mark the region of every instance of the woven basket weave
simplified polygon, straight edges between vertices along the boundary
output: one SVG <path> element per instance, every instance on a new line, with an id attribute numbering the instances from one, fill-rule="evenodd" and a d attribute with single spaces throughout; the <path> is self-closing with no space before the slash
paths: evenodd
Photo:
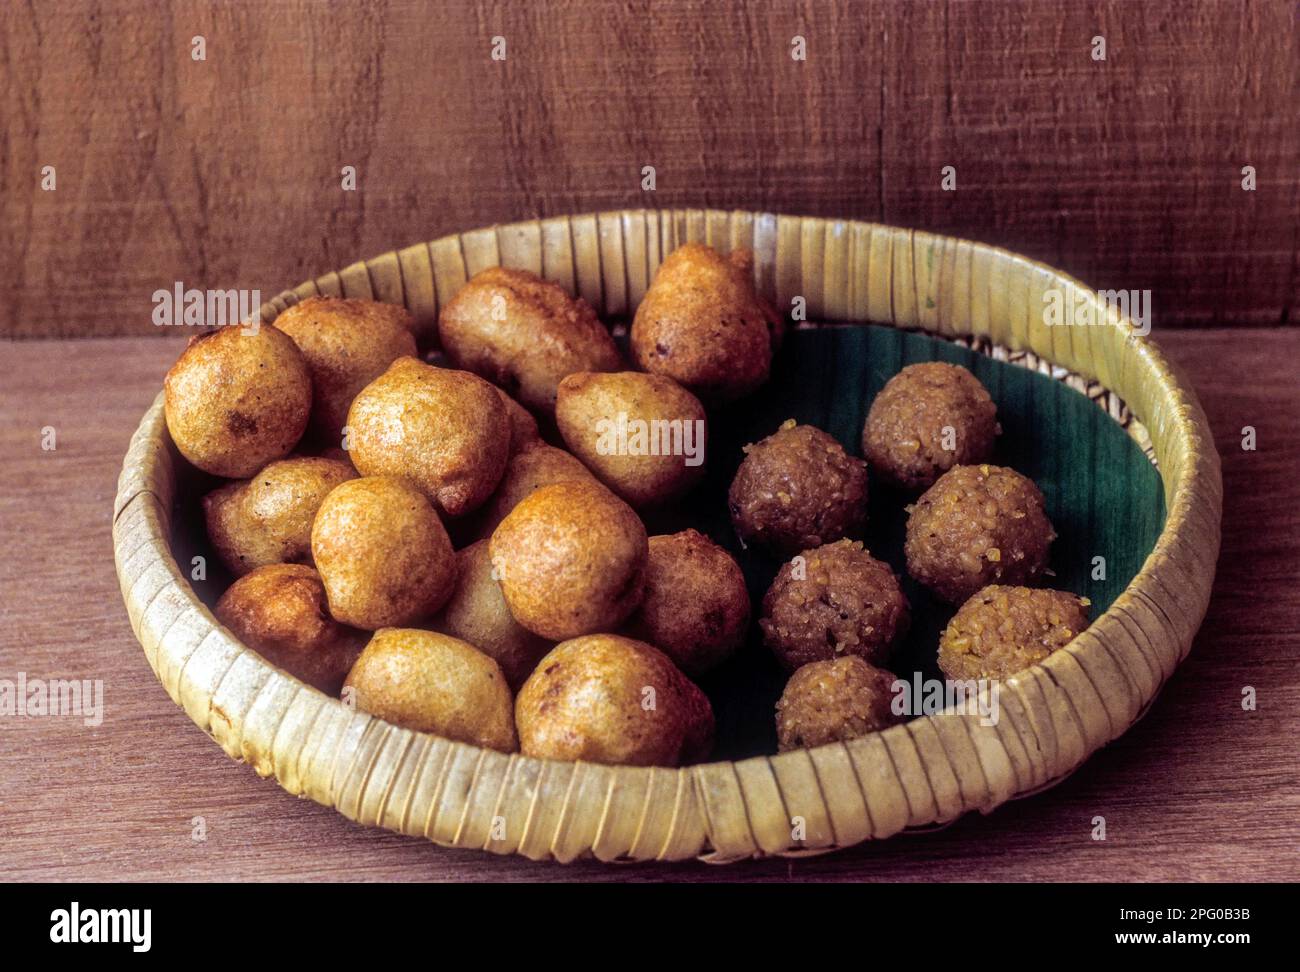
<path id="1" fill-rule="evenodd" d="M 863 223 L 744 212 L 634 210 L 526 222 L 473 231 L 382 255 L 286 291 L 262 309 L 266 321 L 300 298 L 317 293 L 379 299 L 407 305 L 428 337 L 439 309 L 475 271 L 497 264 L 530 269 L 587 298 L 604 316 L 626 315 L 636 307 L 662 257 L 687 240 L 754 250 L 758 289 L 781 306 L 802 295 L 810 319 L 888 323 L 1029 353 L 1113 392 L 1142 423 L 1161 471 L 1168 515 L 1155 548 L 1121 597 L 1065 649 L 1002 684 L 998 725 L 984 726 L 977 716 L 943 712 L 854 741 L 767 757 L 671 770 L 554 762 L 498 753 L 393 726 L 353 710 L 269 665 L 220 626 L 192 591 L 168 548 L 178 460 L 165 428 L 160 394 L 136 431 L 124 461 L 114 512 L 115 561 L 131 624 L 165 690 L 229 755 L 357 821 L 451 845 L 567 861 L 590 853 L 603 860 L 731 859 L 816 853 L 990 809 L 1061 779 L 1136 720 L 1187 652 L 1207 605 L 1219 543 L 1222 481 L 1210 431 L 1198 401 L 1151 341 L 1139 337 L 1082 283 L 1002 249 L 916 231 Z M 1043 293 L 1051 287 L 1088 300 L 1109 326 L 1048 327 L 1042 323 Z"/>

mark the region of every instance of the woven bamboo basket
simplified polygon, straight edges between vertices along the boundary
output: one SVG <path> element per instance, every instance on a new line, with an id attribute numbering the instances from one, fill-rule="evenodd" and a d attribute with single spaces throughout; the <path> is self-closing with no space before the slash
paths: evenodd
<path id="1" fill-rule="evenodd" d="M 130 621 L 152 668 L 172 699 L 233 758 L 356 821 L 449 845 L 567 861 L 589 854 L 606 861 L 703 859 L 720 863 L 754 856 L 815 854 L 950 821 L 970 809 L 984 811 L 1057 782 L 1134 723 L 1187 652 L 1207 606 L 1219 544 L 1222 480 L 1205 413 L 1158 349 L 1076 280 L 1022 256 L 969 241 L 868 223 L 745 212 L 632 210 L 499 225 L 411 246 L 321 276 L 275 298 L 261 312 L 266 322 L 299 298 L 319 293 L 401 302 L 430 334 L 439 309 L 475 272 L 495 264 L 526 268 L 557 282 L 612 318 L 634 311 L 662 257 L 686 241 L 753 249 L 759 290 L 782 307 L 802 295 L 811 321 L 888 323 L 1000 349 L 1063 370 L 1127 407 L 1145 430 L 1162 478 L 1168 517 L 1153 550 L 1122 595 L 1066 648 L 1003 684 L 997 725 L 949 710 L 850 742 L 777 755 L 673 769 L 614 767 L 506 755 L 396 727 L 349 708 L 268 664 L 216 622 L 179 569 L 169 545 L 178 460 L 166 431 L 160 393 L 130 442 L 114 506 L 115 562 Z M 1048 327 L 1042 323 L 1043 293 L 1050 287 L 1091 301 L 1110 326 Z"/>

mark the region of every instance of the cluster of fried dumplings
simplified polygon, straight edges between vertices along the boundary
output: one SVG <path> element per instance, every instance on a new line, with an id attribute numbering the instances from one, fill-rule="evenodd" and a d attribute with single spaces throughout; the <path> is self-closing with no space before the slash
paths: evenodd
<path id="1" fill-rule="evenodd" d="M 724 662 L 743 642 L 752 617 L 744 577 L 730 553 L 698 531 L 648 537 L 640 512 L 678 502 L 703 475 L 708 420 L 705 404 L 733 400 L 766 380 L 781 321 L 754 290 L 749 257 L 691 245 L 664 261 L 632 330 L 632 361 L 625 361 L 609 330 L 585 301 L 527 271 L 497 267 L 475 274 L 441 310 L 433 355 L 418 353 L 413 316 L 397 305 L 323 296 L 301 300 L 261 327 L 227 328 L 193 339 L 166 377 L 164 411 L 175 448 L 198 470 L 223 479 L 203 497 L 202 510 L 211 547 L 234 579 L 216 603 L 216 616 L 242 642 L 302 681 L 397 725 L 491 748 L 544 757 L 637 765 L 676 765 L 708 757 L 715 727 L 709 700 L 692 679 Z"/>

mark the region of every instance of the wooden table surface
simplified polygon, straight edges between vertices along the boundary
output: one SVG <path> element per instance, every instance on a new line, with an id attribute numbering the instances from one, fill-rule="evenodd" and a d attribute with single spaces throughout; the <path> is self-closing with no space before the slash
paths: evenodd
<path id="1" fill-rule="evenodd" d="M 702 864 L 610 866 L 591 861 L 564 866 L 455 850 L 351 823 L 335 812 L 290 795 L 227 757 L 165 696 L 131 633 L 118 591 L 111 548 L 111 510 L 121 458 L 131 433 L 181 346 L 170 337 L 0 343 L 0 457 L 0 677 L 103 679 L 105 711 L 102 725 L 86 728 L 80 718 L 0 717 L 0 879 L 9 880 L 838 880 L 1294 880 L 1300 877 L 1300 546 L 1300 328 L 1156 332 L 1160 344 L 1186 371 L 1210 417 L 1224 464 L 1224 537 L 1214 597 L 1194 649 L 1144 720 L 1052 791 L 1004 806 L 989 816 L 969 815 L 938 832 L 911 834 L 817 858 L 747 862 L 719 868 Z M 1242 711 L 1243 687 L 1257 690 L 1257 711 Z M 1242 450 L 1244 426 L 1256 428 L 1257 450 Z M 1091 839 L 1096 816 L 1106 819 L 1106 840 Z M 56 431 L 56 449 L 41 449 L 44 428 Z M 196 816 L 206 822 L 206 841 L 191 837 Z"/>

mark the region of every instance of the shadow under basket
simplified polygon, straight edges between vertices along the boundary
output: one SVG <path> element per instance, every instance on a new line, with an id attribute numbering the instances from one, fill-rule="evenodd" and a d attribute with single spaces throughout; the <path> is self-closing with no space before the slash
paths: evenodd
<path id="1" fill-rule="evenodd" d="M 1138 719 L 1187 652 L 1206 610 L 1219 546 L 1222 491 L 1218 459 L 1201 405 L 1156 346 L 1082 283 L 1008 251 L 958 239 L 867 223 L 744 212 L 631 210 L 518 223 L 468 232 L 384 254 L 286 291 L 261 309 L 264 322 L 306 295 L 329 294 L 402 303 L 415 315 L 425 346 L 436 332 L 437 310 L 477 271 L 496 264 L 531 270 L 586 298 L 607 319 L 627 317 L 641 300 L 662 257 L 686 241 L 753 250 L 758 291 L 784 309 L 801 296 L 809 320 L 889 326 L 833 329 L 846 337 L 814 339 L 797 330 L 775 365 L 772 385 L 780 390 L 784 355 L 814 380 L 818 402 L 773 400 L 743 409 L 757 424 L 789 414 L 825 425 L 856 453 L 856 434 L 872 393 L 903 364 L 918 359 L 969 360 L 997 397 L 1005 426 L 1024 379 L 991 380 L 1021 364 L 1074 400 L 1087 395 L 1086 416 L 1075 402 L 1002 437 L 1026 441 L 1068 412 L 1096 432 L 1090 467 L 1057 461 L 1054 473 L 1009 461 L 1041 482 L 1055 520 L 1098 491 L 1103 459 L 1122 455 L 1114 436 L 1150 458 L 1138 495 L 1104 501 L 1137 511 L 1129 534 L 1148 537 L 1129 566 L 1110 573 L 1112 589 L 1086 591 L 1089 536 L 1063 531 L 1077 592 L 1092 595 L 1100 615 L 1064 649 L 1000 684 L 997 721 L 952 708 L 846 743 L 770 756 L 772 683 L 756 689 L 757 708 L 733 718 L 720 708 L 719 727 L 767 711 L 759 756 L 720 744 L 737 758 L 675 769 L 604 766 L 507 755 L 393 726 L 343 705 L 267 663 L 218 624 L 173 554 L 173 523 L 186 472 L 167 435 L 160 394 L 137 428 L 124 461 L 114 512 L 115 562 L 130 621 L 154 671 L 172 699 L 233 758 L 352 819 L 452 846 L 554 859 L 731 861 L 756 856 L 813 854 L 951 821 L 968 810 L 985 811 L 1058 782 Z M 1097 325 L 1046 326 L 1043 311 L 1057 295 L 1068 313 L 1083 307 Z M 710 442 L 711 472 L 725 484 L 740 456 L 717 458 L 726 438 Z M 861 381 L 824 380 L 821 361 L 851 361 Z M 761 591 L 772 565 L 745 563 L 752 591 Z M 867 539 L 887 552 L 898 536 Z"/>

